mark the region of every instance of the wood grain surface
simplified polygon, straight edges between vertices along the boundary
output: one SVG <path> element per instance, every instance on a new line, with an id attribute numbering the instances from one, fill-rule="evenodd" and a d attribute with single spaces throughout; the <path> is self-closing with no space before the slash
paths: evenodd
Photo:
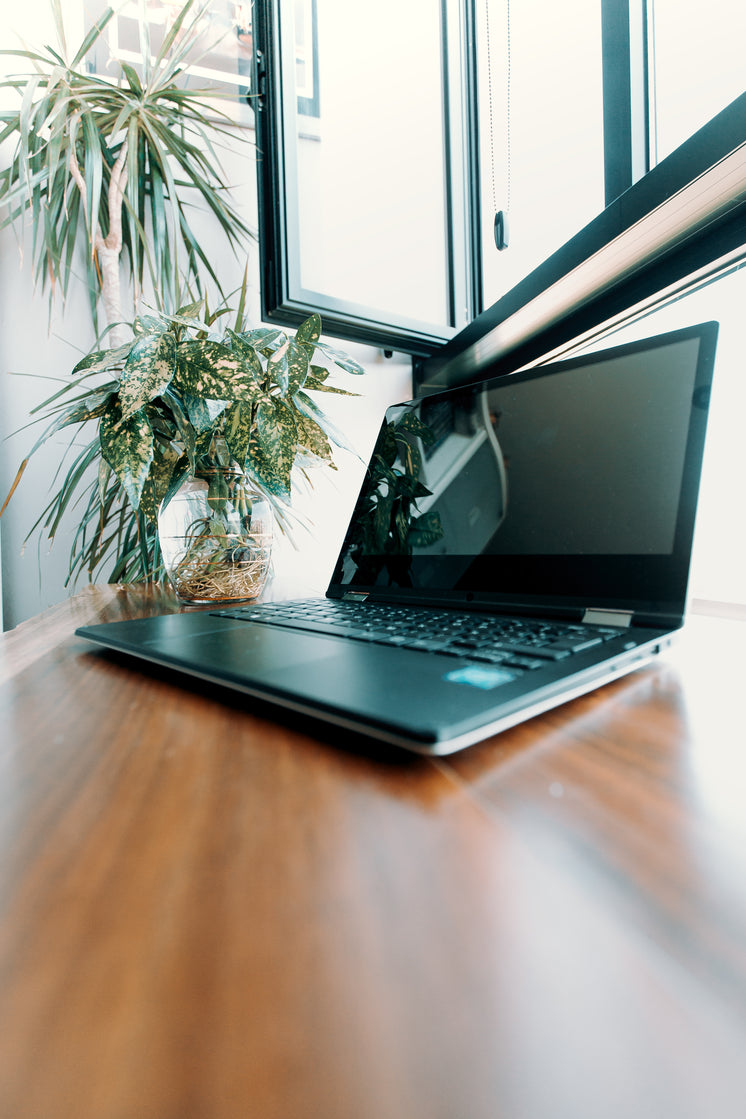
<path id="1" fill-rule="evenodd" d="M 277 719 L 250 700 L 94 650 L 72 632 L 82 623 L 179 609 L 169 594 L 132 587 L 93 587 L 2 637 L 0 648 L 0 1114 L 3 1119 L 615 1119 L 740 1119 L 746 1114 L 746 745 L 743 710 L 746 624 L 694 617 L 678 647 L 656 669 L 647 669 L 449 759 L 429 761 Z"/>

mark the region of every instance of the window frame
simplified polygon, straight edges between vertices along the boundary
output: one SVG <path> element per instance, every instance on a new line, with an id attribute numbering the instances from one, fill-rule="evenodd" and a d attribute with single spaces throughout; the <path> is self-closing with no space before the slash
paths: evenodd
<path id="1" fill-rule="evenodd" d="M 438 354 L 414 366 L 414 385 L 418 393 L 474 380 L 488 373 L 508 372 L 580 347 L 592 337 L 599 338 L 623 322 L 746 260 L 746 92 L 627 189 L 580 232 L 480 316 L 457 339 Z"/>
<path id="2" fill-rule="evenodd" d="M 412 354 L 414 390 L 420 392 L 480 378 L 488 364 L 490 373 L 513 370 L 582 343 L 649 307 L 746 259 L 746 93 L 739 97 L 655 167 L 649 108 L 654 91 L 649 71 L 648 0 L 600 0 L 604 115 L 603 152 L 606 207 L 587 226 L 481 314 L 481 242 L 479 230 L 478 106 L 476 96 L 476 13 L 474 0 L 458 0 L 466 54 L 468 96 L 460 100 L 468 157 L 456 184 L 466 199 L 459 228 L 452 231 L 467 261 L 468 286 L 451 292 L 451 301 L 466 296 L 475 315 L 467 327 L 444 338 L 423 335 L 416 324 L 363 319 L 342 302 L 289 297 L 288 202 L 284 188 L 284 158 L 277 123 L 279 88 L 276 13 L 280 0 L 257 0 L 258 65 L 254 87 L 258 92 L 259 204 L 263 318 L 295 326 L 310 312 L 320 309 L 327 334 Z M 678 233 L 659 243 L 656 222 L 679 221 Z M 697 209 L 697 193 L 712 188 L 711 209 Z M 720 166 L 731 184 L 717 182 Z M 687 207 L 694 207 L 687 225 Z"/>
<path id="3" fill-rule="evenodd" d="M 443 72 L 444 78 L 447 277 L 448 324 L 420 323 L 403 314 L 397 319 L 358 304 L 301 287 L 300 280 L 296 210 L 291 189 L 295 137 L 290 133 L 288 147 L 283 142 L 291 116 L 284 104 L 282 73 L 284 57 L 282 38 L 288 27 L 281 0 L 255 0 L 254 17 L 255 45 L 254 77 L 259 219 L 258 232 L 261 273 L 261 308 L 264 321 L 297 327 L 311 312 L 320 312 L 326 334 L 420 357 L 435 353 L 482 310 L 481 246 L 476 232 L 479 209 L 479 179 L 476 89 L 476 42 L 473 0 L 441 0 L 440 8 L 444 37 Z"/>
<path id="4" fill-rule="evenodd" d="M 651 90 L 649 59 L 647 0 L 601 0 L 601 34 L 603 101 L 603 149 L 605 192 L 605 205 L 609 205 L 635 182 L 648 173 L 654 161 L 652 152 L 649 109 Z"/>

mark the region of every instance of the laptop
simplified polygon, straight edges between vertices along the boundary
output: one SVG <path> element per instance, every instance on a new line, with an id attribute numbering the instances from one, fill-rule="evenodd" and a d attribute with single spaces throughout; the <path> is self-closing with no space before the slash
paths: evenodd
<path id="1" fill-rule="evenodd" d="M 256 700 L 422 754 L 446 754 L 469 746 L 647 664 L 665 649 L 683 624 L 695 517 L 718 324 L 706 323 L 611 349 L 489 379 L 391 407 L 386 412 L 325 598 L 227 607 L 79 627 L 77 634 L 99 645 L 246 693 L 248 707 Z"/>

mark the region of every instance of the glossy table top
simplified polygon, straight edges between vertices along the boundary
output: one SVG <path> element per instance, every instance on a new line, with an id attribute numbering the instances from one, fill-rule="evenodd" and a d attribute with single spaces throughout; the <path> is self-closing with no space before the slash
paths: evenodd
<path id="1" fill-rule="evenodd" d="M 100 586 L 89 589 L 0 639 L 0 1117 L 47 1119 L 558 1119 L 740 1119 L 746 1112 L 746 742 L 743 712 L 746 623 L 693 617 L 677 646 L 661 662 L 456 756 L 431 761 L 275 719 L 248 699 L 94 650 L 73 634 L 75 625 L 178 608 L 167 592 Z"/>

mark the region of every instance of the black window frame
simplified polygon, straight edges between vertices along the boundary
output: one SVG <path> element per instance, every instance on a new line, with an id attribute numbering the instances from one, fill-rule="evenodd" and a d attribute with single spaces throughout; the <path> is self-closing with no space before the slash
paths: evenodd
<path id="1" fill-rule="evenodd" d="M 337 308 L 289 299 L 286 202 L 276 100 L 281 96 L 274 12 L 281 0 L 256 0 L 257 66 L 254 88 L 259 93 L 257 117 L 262 315 L 269 321 L 296 326 L 309 312 L 320 309 L 327 334 L 412 354 L 414 390 L 421 392 L 513 370 L 558 353 L 671 296 L 746 259 L 746 94 L 742 95 L 661 162 L 652 167 L 650 112 L 652 84 L 648 69 L 648 0 L 601 0 L 601 38 L 603 85 L 603 152 L 606 206 L 589 224 L 488 309 L 481 312 L 481 272 L 475 0 L 459 0 L 465 34 L 463 124 L 468 141 L 461 182 L 467 199 L 466 227 L 458 231 L 470 279 L 467 294 L 475 318 L 451 338 L 428 338 L 382 321 L 366 322 Z M 662 244 L 656 242 L 656 221 L 667 222 L 678 205 L 686 207 L 705 183 L 712 190 L 711 207 Z M 730 175 L 736 186 L 718 183 L 719 167 Z M 616 252 L 628 262 L 623 266 L 614 260 Z M 589 281 L 588 274 L 597 263 L 597 276 Z M 572 296 L 581 279 L 582 294 Z"/>
<path id="2" fill-rule="evenodd" d="M 295 327 L 314 310 L 321 313 L 326 334 L 420 357 L 435 353 L 482 310 L 481 242 L 478 235 L 479 191 L 475 14 L 473 0 L 440 0 L 444 47 L 442 63 L 444 77 L 447 244 L 448 275 L 447 280 L 448 324 L 420 324 L 403 313 L 396 323 L 369 309 L 317 292 L 304 291 L 299 282 L 296 247 L 288 237 L 293 221 L 290 209 L 294 203 L 288 189 L 288 155 L 284 146 L 282 0 L 254 0 L 255 67 L 253 81 L 257 154 L 259 238 L 262 320 Z"/>
<path id="3" fill-rule="evenodd" d="M 414 380 L 416 391 L 429 391 L 503 372 L 510 372 L 541 359 L 561 355 L 670 299 L 746 261 L 746 92 L 733 102 L 605 208 L 599 216 L 474 321 L 459 337 L 428 360 L 414 364 Z M 681 228 L 669 238 L 655 236 L 677 222 Z M 688 206 L 697 211 L 687 223 L 686 216 Z"/>

